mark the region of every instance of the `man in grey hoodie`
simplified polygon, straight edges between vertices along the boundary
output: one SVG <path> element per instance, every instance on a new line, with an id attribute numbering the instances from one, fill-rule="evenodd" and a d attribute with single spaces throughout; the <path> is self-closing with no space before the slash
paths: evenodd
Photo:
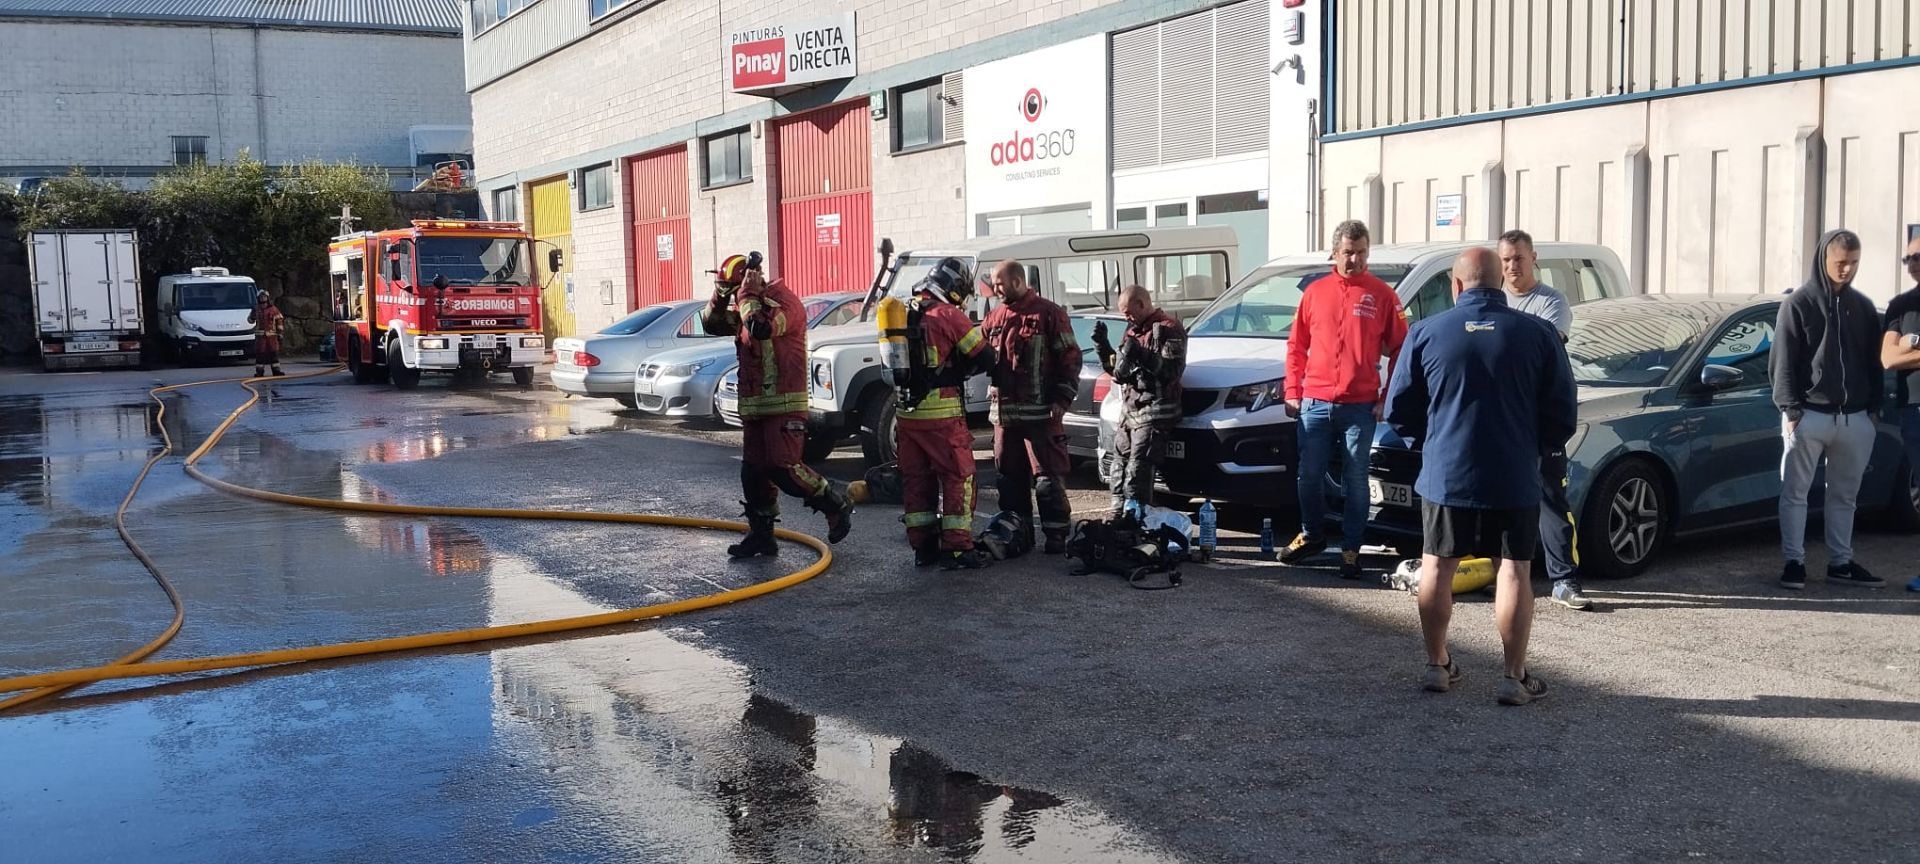
<path id="1" fill-rule="evenodd" d="M 1804 548 L 1809 490 L 1824 459 L 1826 470 L 1824 519 L 1829 583 L 1876 587 L 1886 584 L 1852 559 L 1852 531 L 1858 493 L 1876 436 L 1872 413 L 1881 402 L 1884 375 L 1880 357 L 1881 321 L 1872 301 L 1851 286 L 1862 254 L 1859 236 L 1844 229 L 1826 233 L 1817 247 L 1811 279 L 1787 297 L 1778 311 L 1771 358 L 1774 403 L 1781 413 L 1785 449 L 1781 471 L 1783 485 L 1779 506 L 1785 568 L 1779 584 L 1785 589 L 1803 589 L 1806 577 Z"/>

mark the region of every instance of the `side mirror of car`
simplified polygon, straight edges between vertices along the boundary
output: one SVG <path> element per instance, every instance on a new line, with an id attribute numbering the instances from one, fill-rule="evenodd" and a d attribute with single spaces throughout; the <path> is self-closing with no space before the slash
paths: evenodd
<path id="1" fill-rule="evenodd" d="M 1717 392 L 1738 388 L 1746 382 L 1748 376 L 1742 371 L 1733 367 L 1715 364 L 1708 364 L 1703 368 L 1700 378 L 1701 384 L 1710 391 Z"/>
<path id="2" fill-rule="evenodd" d="M 557 272 L 562 269 L 564 261 L 564 255 L 561 249 L 554 249 L 549 251 L 548 256 L 548 270 L 551 272 Z"/>
<path id="3" fill-rule="evenodd" d="M 433 287 L 443 292 L 448 286 L 448 282 L 444 274 L 436 274 L 432 282 Z"/>

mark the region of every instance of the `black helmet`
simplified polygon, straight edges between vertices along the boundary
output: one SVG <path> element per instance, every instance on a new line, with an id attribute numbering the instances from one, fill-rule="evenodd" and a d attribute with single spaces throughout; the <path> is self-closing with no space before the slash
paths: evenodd
<path id="1" fill-rule="evenodd" d="M 962 305 L 974 294 L 973 275 L 965 262 L 954 257 L 947 257 L 940 260 L 916 286 L 916 291 L 930 291 L 956 307 Z"/>

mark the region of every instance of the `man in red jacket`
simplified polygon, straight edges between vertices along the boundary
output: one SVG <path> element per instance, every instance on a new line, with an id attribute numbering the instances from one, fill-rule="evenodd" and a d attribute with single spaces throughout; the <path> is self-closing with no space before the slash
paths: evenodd
<path id="1" fill-rule="evenodd" d="M 993 284 L 1003 302 L 988 315 L 981 328 L 997 359 L 992 370 L 991 420 L 995 427 L 995 455 L 1000 509 L 1018 514 L 1025 525 L 1033 525 L 1033 504 L 1037 497 L 1046 554 L 1064 553 L 1071 513 L 1062 479 L 1071 470 L 1062 417 L 1077 395 L 1083 356 L 1065 311 L 1028 285 L 1020 262 L 1003 260 L 993 271 Z"/>
<path id="2" fill-rule="evenodd" d="M 1312 281 L 1305 290 L 1289 336 L 1284 392 L 1288 414 L 1298 418 L 1299 468 L 1296 479 L 1303 529 L 1280 555 L 1282 562 L 1294 565 L 1324 551 L 1325 479 L 1335 446 L 1341 449 L 1344 503 L 1341 577 L 1352 579 L 1361 576 L 1358 560 L 1369 510 L 1368 467 L 1376 426 L 1381 417 L 1384 392 L 1379 359 L 1388 358 L 1389 375 L 1407 334 L 1407 324 L 1393 289 L 1366 270 L 1371 237 L 1364 223 L 1352 219 L 1338 224 L 1333 235 L 1332 274 Z"/>
<path id="3" fill-rule="evenodd" d="M 939 563 L 945 570 L 980 569 L 992 559 L 975 547 L 971 530 L 976 493 L 972 434 L 967 425 L 963 387 L 969 376 L 991 370 L 994 356 L 981 333 L 962 308 L 974 294 L 973 276 L 963 261 L 945 257 L 914 290 L 910 308 L 921 332 L 927 376 L 923 383 L 927 388 L 914 404 L 899 404 L 897 432 L 898 461 L 903 478 L 904 521 L 917 566 Z"/>
<path id="4" fill-rule="evenodd" d="M 728 546 L 727 553 L 736 559 L 778 554 L 773 530 L 778 514 L 778 490 L 803 499 L 807 506 L 826 515 L 829 542 L 838 543 L 849 533 L 852 501 L 802 461 L 806 429 L 806 317 L 802 303 L 779 279 L 767 283 L 755 260 L 733 254 L 715 272 L 715 293 L 699 315 L 704 331 L 713 336 L 735 336 L 739 364 L 739 412 L 743 424 L 742 485 L 749 530 L 742 542 Z"/>

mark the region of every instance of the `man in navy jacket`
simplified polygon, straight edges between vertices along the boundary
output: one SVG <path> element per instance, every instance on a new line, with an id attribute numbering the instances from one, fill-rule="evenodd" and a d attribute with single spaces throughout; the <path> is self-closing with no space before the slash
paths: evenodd
<path id="1" fill-rule="evenodd" d="M 1422 496 L 1423 552 L 1419 606 L 1428 659 L 1424 687 L 1444 693 L 1461 677 L 1446 644 L 1452 606 L 1452 581 L 1460 559 L 1471 556 L 1494 557 L 1499 570 L 1495 616 L 1504 649 L 1505 674 L 1497 691 L 1500 704 L 1523 705 L 1545 695 L 1545 684 L 1527 673 L 1525 662 L 1533 610 L 1530 568 L 1538 543 L 1539 457 L 1565 445 L 1576 424 L 1575 387 L 1558 333 L 1546 322 L 1510 307 L 1503 292 L 1499 261 L 1491 250 L 1476 247 L 1460 254 L 1451 271 L 1455 308 L 1422 321 L 1411 330 L 1388 392 L 1386 419 L 1397 433 L 1422 450 L 1422 467 L 1414 488 Z"/>

